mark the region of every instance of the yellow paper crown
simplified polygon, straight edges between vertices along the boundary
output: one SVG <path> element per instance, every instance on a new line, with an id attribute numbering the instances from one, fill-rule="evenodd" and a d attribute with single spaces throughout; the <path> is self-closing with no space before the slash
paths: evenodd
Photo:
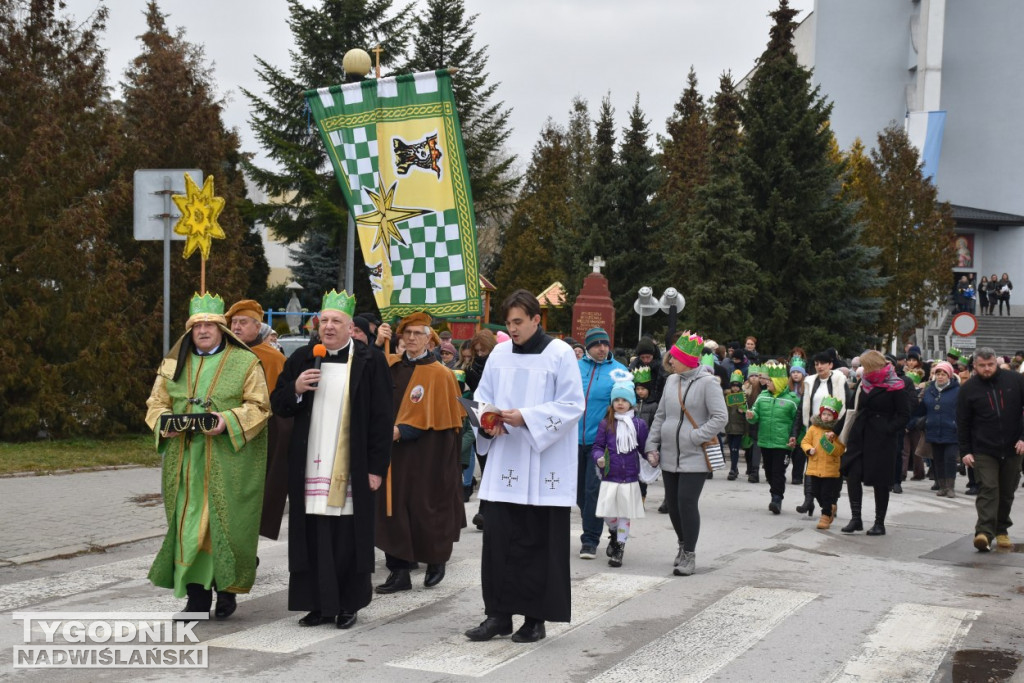
<path id="1" fill-rule="evenodd" d="M 333 289 L 324 295 L 322 301 L 321 311 L 332 310 L 343 312 L 351 317 L 354 313 L 356 302 L 354 295 L 349 295 L 344 289 L 340 292 Z"/>

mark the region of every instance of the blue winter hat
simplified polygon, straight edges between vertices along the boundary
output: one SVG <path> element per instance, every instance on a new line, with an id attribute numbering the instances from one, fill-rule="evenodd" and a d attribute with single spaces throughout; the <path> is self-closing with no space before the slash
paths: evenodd
<path id="1" fill-rule="evenodd" d="M 585 348 L 589 350 L 594 345 L 598 343 L 603 342 L 610 345 L 610 339 L 608 334 L 603 327 L 594 327 L 587 330 L 585 337 Z"/>
<path id="2" fill-rule="evenodd" d="M 631 380 L 615 382 L 612 388 L 610 397 L 610 401 L 614 401 L 617 397 L 626 400 L 631 406 L 636 404 L 635 386 Z"/>

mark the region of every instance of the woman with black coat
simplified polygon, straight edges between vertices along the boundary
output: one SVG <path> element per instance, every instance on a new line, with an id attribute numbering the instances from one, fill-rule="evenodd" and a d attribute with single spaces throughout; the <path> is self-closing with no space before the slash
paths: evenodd
<path id="1" fill-rule="evenodd" d="M 848 534 L 863 529 L 861 514 L 863 497 L 863 485 L 873 486 L 875 506 L 875 522 L 867 534 L 873 536 L 886 534 L 884 523 L 891 489 L 895 479 L 895 459 L 897 455 L 899 435 L 908 422 L 910 410 L 909 401 L 904 382 L 881 353 L 870 349 L 860 356 L 863 376 L 852 406 L 856 413 L 845 418 L 849 423 L 842 436 L 847 449 L 842 458 L 840 471 L 846 477 L 851 509 L 851 520 L 841 531 Z"/>

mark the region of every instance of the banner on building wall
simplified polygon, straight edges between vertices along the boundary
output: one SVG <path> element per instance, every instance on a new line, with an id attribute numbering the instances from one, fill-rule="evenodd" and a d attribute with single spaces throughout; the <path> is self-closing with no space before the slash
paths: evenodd
<path id="1" fill-rule="evenodd" d="M 906 132 L 911 143 L 918 149 L 923 165 L 923 175 L 925 179 L 931 179 L 935 184 L 939 166 L 946 115 L 946 111 L 913 111 L 907 113 L 906 124 Z"/>
<path id="2" fill-rule="evenodd" d="M 440 70 L 378 79 L 306 91 L 307 100 L 357 228 L 358 237 L 378 307 L 384 319 L 426 310 L 438 316 L 479 315 L 481 309 L 475 223 L 467 164 L 448 71 Z"/>

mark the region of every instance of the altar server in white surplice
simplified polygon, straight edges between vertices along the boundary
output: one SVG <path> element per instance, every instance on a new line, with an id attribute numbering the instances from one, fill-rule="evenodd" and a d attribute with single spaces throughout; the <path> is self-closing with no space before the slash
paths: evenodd
<path id="1" fill-rule="evenodd" d="M 512 615 L 523 615 L 526 623 L 511 637 L 514 642 L 534 642 L 545 637 L 544 621 L 570 621 L 569 523 L 571 506 L 576 504 L 577 468 L 577 423 L 583 414 L 585 402 L 576 355 L 566 343 L 547 336 L 540 326 L 540 306 L 535 296 L 525 290 L 517 290 L 503 302 L 503 313 L 512 343 L 497 345 L 491 353 L 474 397 L 478 402 L 493 404 L 502 411 L 502 424 L 491 430 L 480 430 L 476 448 L 488 458 L 479 493 L 480 499 L 489 501 L 485 517 L 481 577 L 486 619 L 465 634 L 472 640 L 481 641 L 512 633 Z"/>

